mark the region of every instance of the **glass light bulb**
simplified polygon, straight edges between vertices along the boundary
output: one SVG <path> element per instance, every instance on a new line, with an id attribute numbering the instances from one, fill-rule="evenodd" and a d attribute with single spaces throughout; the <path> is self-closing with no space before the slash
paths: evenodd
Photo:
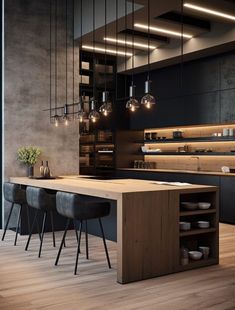
<path id="1" fill-rule="evenodd" d="M 99 121 L 100 116 L 98 112 L 96 110 L 92 110 L 89 115 L 89 120 L 90 118 L 91 122 L 95 123 L 98 119 Z"/>
<path id="2" fill-rule="evenodd" d="M 99 112 L 103 114 L 104 116 L 108 116 L 108 114 L 112 112 L 112 106 L 111 102 L 107 102 L 103 103 L 100 107 Z"/>
<path id="3" fill-rule="evenodd" d="M 130 98 L 127 103 L 126 106 L 126 108 L 133 112 L 135 112 L 137 108 L 138 110 L 139 106 L 139 102 L 134 98 Z"/>
<path id="4" fill-rule="evenodd" d="M 156 99 L 150 94 L 148 93 L 144 95 L 141 100 L 141 104 L 145 106 L 148 110 L 149 109 L 154 105 L 156 104 Z"/>
<path id="5" fill-rule="evenodd" d="M 78 111 L 77 116 L 78 119 L 80 123 L 84 122 L 84 120 L 86 117 L 86 113 L 87 112 L 83 111 L 83 109 L 82 109 Z"/>
<path id="6" fill-rule="evenodd" d="M 55 127 L 58 127 L 58 120 L 56 118 L 55 123 Z"/>
<path id="7" fill-rule="evenodd" d="M 66 117 L 65 122 L 65 126 L 68 126 L 68 119 Z"/>

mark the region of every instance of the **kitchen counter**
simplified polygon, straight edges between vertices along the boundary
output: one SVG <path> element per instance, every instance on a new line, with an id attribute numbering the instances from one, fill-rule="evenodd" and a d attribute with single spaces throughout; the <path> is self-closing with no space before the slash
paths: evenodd
<path id="1" fill-rule="evenodd" d="M 200 185 L 186 185 L 182 186 L 168 185 L 160 185 L 153 181 L 130 179 L 121 179 L 97 180 L 84 177 L 72 176 L 67 176 L 59 179 L 49 180 L 39 180 L 20 177 L 10 177 L 11 182 L 27 186 L 28 185 L 59 191 L 63 191 L 115 200 L 117 207 L 117 281 L 120 283 L 126 283 L 145 279 L 175 272 L 203 266 L 218 263 L 218 251 L 217 246 L 214 252 L 214 257 L 210 260 L 182 268 L 179 264 L 180 235 L 179 230 L 179 207 L 181 198 L 186 194 L 187 200 L 191 194 L 193 198 L 197 196 L 202 200 L 208 199 L 212 201 L 215 218 L 213 221 L 216 224 L 211 232 L 215 232 L 217 236 L 218 215 L 217 217 L 218 203 L 217 194 L 218 188 L 214 186 Z M 217 238 L 214 243 L 217 244 Z"/>
<path id="2" fill-rule="evenodd" d="M 207 175 L 224 176 L 229 176 L 227 177 L 234 176 L 235 176 L 235 173 L 225 173 L 217 171 L 214 172 L 210 171 L 204 171 L 186 170 L 166 169 L 146 169 L 128 168 L 118 168 L 118 170 L 123 170 L 138 171 L 151 172 L 162 173 L 166 172 L 167 173 L 183 173 L 190 174 Z"/>

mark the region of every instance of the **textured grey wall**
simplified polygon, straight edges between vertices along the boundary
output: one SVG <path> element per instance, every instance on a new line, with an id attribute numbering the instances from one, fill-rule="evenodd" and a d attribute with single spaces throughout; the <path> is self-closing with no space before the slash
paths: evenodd
<path id="1" fill-rule="evenodd" d="M 5 91 L 4 116 L 5 120 L 4 131 L 5 146 L 4 155 L 4 168 L 5 180 L 10 176 L 22 176 L 26 175 L 26 168 L 18 163 L 16 157 L 16 151 L 20 146 L 29 145 L 35 145 L 41 147 L 43 151 L 42 159 L 49 160 L 50 167 L 54 175 L 69 174 L 73 174 L 78 173 L 79 165 L 79 148 L 78 137 L 79 133 L 78 124 L 71 124 L 67 127 L 60 127 L 56 128 L 50 124 L 48 112 L 43 112 L 43 109 L 49 108 L 50 80 L 49 62 L 50 60 L 49 30 L 50 22 L 50 1 L 46 0 L 10 0 L 5 2 Z M 65 100 L 65 49 L 59 51 L 58 72 L 59 77 L 58 86 L 58 95 L 59 101 L 58 105 L 64 105 Z M 58 1 L 60 6 L 59 10 L 58 27 L 58 44 L 65 47 L 65 27 L 63 16 L 65 9 L 62 1 Z M 68 85 L 70 85 L 68 94 L 70 104 L 72 101 L 73 72 L 71 59 L 69 63 Z M 72 36 L 72 25 L 69 25 L 69 41 L 71 44 Z M 72 55 L 71 48 L 68 55 L 70 59 Z M 75 55 L 76 67 L 78 63 L 77 55 Z M 75 87 L 77 84 L 77 73 L 75 77 Z M 78 97 L 78 88 L 77 86 L 75 96 Z M 71 24 L 72 18 L 68 18 Z M 54 62 L 52 65 L 54 71 Z"/>

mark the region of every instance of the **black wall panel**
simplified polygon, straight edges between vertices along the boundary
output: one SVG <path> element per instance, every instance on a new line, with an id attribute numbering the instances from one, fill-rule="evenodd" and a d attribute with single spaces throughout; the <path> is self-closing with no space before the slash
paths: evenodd
<path id="1" fill-rule="evenodd" d="M 178 126 L 188 125 L 207 124 L 231 122 L 235 121 L 235 51 L 224 54 L 205 58 L 204 58 L 182 64 L 184 66 L 177 65 L 157 70 L 151 72 L 152 88 L 152 92 L 157 100 L 157 106 L 148 112 L 142 108 L 130 115 L 130 125 L 131 129 L 141 129 L 155 127 Z M 133 78 L 136 85 L 136 96 L 140 99 L 144 92 L 144 82 L 146 78 L 146 73 L 140 73 Z"/>

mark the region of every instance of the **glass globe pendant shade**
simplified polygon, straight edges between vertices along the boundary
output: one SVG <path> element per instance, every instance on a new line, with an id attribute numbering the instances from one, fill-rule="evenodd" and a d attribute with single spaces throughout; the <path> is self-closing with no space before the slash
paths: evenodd
<path id="1" fill-rule="evenodd" d="M 59 116 L 56 114 L 54 117 L 54 121 L 55 127 L 58 127 L 59 125 Z"/>
<path id="2" fill-rule="evenodd" d="M 87 113 L 83 110 L 82 106 L 83 102 L 83 98 L 81 96 L 80 102 L 78 104 L 78 110 L 77 117 L 80 123 L 84 122 L 84 121 L 87 117 Z"/>
<path id="3" fill-rule="evenodd" d="M 99 119 L 100 118 L 100 114 L 96 111 L 95 106 L 95 102 L 94 98 L 92 98 L 91 103 L 91 111 L 89 115 L 89 119 L 90 119 L 92 123 L 96 123 Z"/>
<path id="4" fill-rule="evenodd" d="M 126 104 L 126 108 L 133 112 L 134 112 L 140 107 L 139 103 L 137 99 L 135 99 L 134 92 L 135 85 L 132 84 L 130 87 L 130 91 L 129 94 L 130 98 L 127 102 Z"/>
<path id="5" fill-rule="evenodd" d="M 67 125 L 68 127 L 69 122 L 68 109 L 67 102 L 64 107 L 64 113 L 62 119 L 66 127 Z"/>
<path id="6" fill-rule="evenodd" d="M 137 111 L 135 110 L 139 108 L 139 102 L 134 98 L 130 98 L 126 104 L 126 108 L 133 112 Z"/>
<path id="7" fill-rule="evenodd" d="M 107 91 L 103 91 L 102 96 L 102 103 L 104 103 L 100 106 L 99 111 L 99 112 L 105 116 L 108 116 L 112 111 L 112 104 L 109 100 L 108 102 L 108 97 L 109 93 Z"/>
<path id="8" fill-rule="evenodd" d="M 150 85 L 151 81 L 149 80 L 148 79 L 145 83 L 145 94 L 142 98 L 141 100 L 141 104 L 143 105 L 148 109 L 149 109 L 154 105 L 156 104 L 156 100 L 150 93 Z"/>

